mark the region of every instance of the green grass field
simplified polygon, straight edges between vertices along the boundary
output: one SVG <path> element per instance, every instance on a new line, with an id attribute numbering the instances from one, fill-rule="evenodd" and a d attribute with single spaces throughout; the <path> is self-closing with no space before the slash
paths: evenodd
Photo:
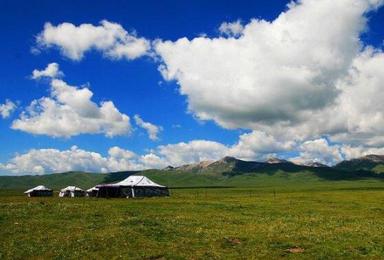
<path id="1" fill-rule="evenodd" d="M 21 195 L 19 191 L 0 190 L 0 259 L 21 258 L 107 258 L 156 259 L 236 259 L 306 258 L 310 259 L 359 258 L 363 257 L 380 258 L 384 256 L 384 182 L 375 180 L 361 180 L 359 181 L 334 181 L 320 182 L 298 185 L 282 183 L 256 187 L 231 188 L 179 189 L 171 190 L 171 198 L 121 199 L 102 199 L 88 198 L 62 199 L 57 197 L 49 198 L 28 198 Z"/>

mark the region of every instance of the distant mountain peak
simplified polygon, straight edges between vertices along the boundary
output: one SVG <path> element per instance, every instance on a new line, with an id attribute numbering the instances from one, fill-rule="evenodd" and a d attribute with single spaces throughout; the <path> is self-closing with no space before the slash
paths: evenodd
<path id="1" fill-rule="evenodd" d="M 205 169 L 215 161 L 205 160 L 207 161 L 202 161 L 197 163 L 187 164 L 177 167 L 173 167 L 172 169 L 184 171 L 200 171 Z"/>
<path id="2" fill-rule="evenodd" d="M 367 155 L 356 159 L 364 160 L 367 160 L 378 163 L 383 163 L 384 161 L 384 155 L 368 154 L 370 155 Z"/>
<path id="3" fill-rule="evenodd" d="M 303 165 L 305 166 L 317 168 L 324 167 L 329 167 L 328 165 L 315 161 L 308 161 L 310 162 L 305 162 Z"/>
<path id="4" fill-rule="evenodd" d="M 360 162 L 365 161 L 363 162 L 380 163 L 384 163 L 384 155 L 369 154 L 361 157 L 355 158 L 348 160 L 343 161 L 339 164 L 343 163 L 348 162 Z"/>
<path id="5" fill-rule="evenodd" d="M 343 161 L 339 163 L 335 166 L 336 168 L 351 171 L 361 170 L 379 172 L 384 172 L 383 170 L 384 160 L 384 155 L 381 155 L 371 154 L 369 155 L 364 156 L 357 158 Z"/>

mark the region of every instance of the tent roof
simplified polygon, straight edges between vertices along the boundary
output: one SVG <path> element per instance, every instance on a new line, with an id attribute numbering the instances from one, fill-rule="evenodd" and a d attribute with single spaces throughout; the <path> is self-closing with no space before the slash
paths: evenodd
<path id="1" fill-rule="evenodd" d="M 161 185 L 160 185 L 152 181 L 148 178 L 144 176 L 129 176 L 129 177 L 117 183 L 111 184 L 98 185 L 95 187 L 104 186 L 141 186 L 146 187 L 150 186 L 155 187 L 166 187 Z"/>
<path id="2" fill-rule="evenodd" d="M 75 186 L 68 186 L 65 188 L 61 189 L 61 192 L 70 191 L 84 191 L 80 188 Z"/>
<path id="3" fill-rule="evenodd" d="M 144 176 L 129 176 L 129 177 L 120 182 L 116 183 L 116 185 L 127 186 L 148 186 L 161 187 L 165 187 L 154 182 L 148 178 Z"/>
<path id="4" fill-rule="evenodd" d="M 98 188 L 95 186 L 87 190 L 87 192 L 91 192 L 95 190 L 99 190 L 99 188 Z"/>
<path id="5" fill-rule="evenodd" d="M 44 185 L 40 185 L 38 186 L 37 186 L 26 191 L 23 193 L 29 193 L 33 191 L 51 191 L 53 190 L 46 187 Z"/>

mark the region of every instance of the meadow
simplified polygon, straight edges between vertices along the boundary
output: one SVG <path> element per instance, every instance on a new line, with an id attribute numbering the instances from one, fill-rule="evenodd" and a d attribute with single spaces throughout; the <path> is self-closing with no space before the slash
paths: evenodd
<path id="1" fill-rule="evenodd" d="M 265 259 L 288 258 L 324 259 L 345 258 L 381 258 L 384 254 L 384 182 L 373 180 L 361 180 L 359 181 L 333 181 L 304 185 L 290 185 L 231 188 L 173 189 L 170 197 L 162 198 L 128 199 L 66 198 L 28 198 L 15 190 L 0 190 L 0 259 L 43 258 L 118 258 L 141 259 Z"/>

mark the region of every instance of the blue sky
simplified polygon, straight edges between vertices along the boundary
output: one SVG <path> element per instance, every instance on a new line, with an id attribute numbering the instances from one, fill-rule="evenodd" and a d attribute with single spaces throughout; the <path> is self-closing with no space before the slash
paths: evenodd
<path id="1" fill-rule="evenodd" d="M 10 101 L 17 107 L 8 116 L 0 119 L 0 167 L 2 174 L 31 173 L 20 166 L 25 159 L 28 166 L 42 166 L 35 173 L 46 173 L 64 170 L 102 170 L 103 164 L 86 157 L 88 161 L 58 166 L 28 155 L 31 150 L 51 149 L 60 154 L 71 150 L 99 153 L 104 160 L 112 159 L 108 151 L 113 147 L 134 153 L 135 157 L 123 158 L 116 167 L 106 167 L 107 171 L 174 164 L 189 163 L 200 160 L 213 159 L 227 154 L 246 159 L 263 160 L 274 155 L 303 162 L 312 159 L 331 164 L 340 160 L 370 152 L 383 152 L 382 132 L 372 125 L 381 126 L 383 109 L 378 103 L 368 112 L 363 104 L 346 119 L 341 119 L 325 129 L 320 129 L 311 121 L 316 117 L 319 122 L 327 121 L 328 112 L 322 111 L 339 102 L 334 111 L 341 114 L 349 107 L 344 102 L 354 97 L 339 98 L 340 87 L 346 94 L 351 87 L 361 90 L 360 86 L 344 87 L 340 82 L 352 67 L 365 71 L 357 60 L 368 47 L 377 49 L 375 54 L 367 54 L 372 59 L 376 57 L 380 64 L 384 35 L 384 11 L 379 0 L 374 6 L 362 6 L 368 2 L 361 0 L 343 0 L 344 8 L 328 8 L 332 1 L 324 1 L 324 11 L 319 11 L 319 19 L 338 16 L 342 19 L 351 19 L 351 27 L 340 23 L 340 37 L 313 42 L 316 37 L 305 39 L 307 46 L 333 54 L 334 59 L 313 61 L 317 54 L 293 64 L 291 56 L 285 60 L 271 56 L 278 44 L 267 46 L 276 28 L 263 27 L 264 34 L 244 30 L 253 18 L 272 22 L 283 12 L 291 13 L 294 20 L 306 22 L 306 12 L 311 13 L 311 0 L 298 3 L 296 7 L 288 6 L 288 1 L 214 1 L 92 1 L 92 6 L 86 1 L 8 1 L 0 0 L 0 19 L 3 37 L 0 43 L 0 105 Z M 50 88 L 52 78 L 46 77 L 36 80 L 31 79 L 32 70 L 43 70 L 51 63 L 57 63 L 65 76 L 59 79 L 79 89 L 86 87 L 93 93 L 92 101 L 99 106 L 105 101 L 112 101 L 119 112 L 130 117 L 130 132 L 109 137 L 105 133 L 94 131 L 66 136 L 55 136 L 46 131 L 39 133 L 21 128 L 11 127 L 33 101 L 52 95 Z M 50 22 L 56 30 L 61 23 L 70 23 L 77 28 L 84 23 L 99 27 L 102 19 L 117 24 L 134 37 L 145 39 L 151 46 L 147 53 L 135 58 L 108 58 L 103 50 L 88 48 L 81 59 L 75 60 L 62 52 L 67 47 L 53 41 L 41 47 L 35 38 L 44 31 L 44 24 Z M 290 88 L 289 82 L 297 80 L 301 82 L 308 79 L 296 69 L 306 67 L 319 74 L 307 82 L 320 85 L 294 98 L 291 93 L 301 92 L 302 87 L 293 86 L 289 94 L 280 94 Z M 215 51 L 228 41 L 235 42 L 248 35 L 254 37 L 252 44 L 235 44 L 236 51 L 227 56 L 228 48 L 206 60 L 211 40 L 216 39 Z M 277 85 L 268 75 L 276 68 L 289 68 L 299 75 L 291 79 L 285 76 Z M 239 67 L 263 59 L 268 60 L 269 72 L 259 68 L 249 72 L 234 73 Z M 158 128 L 158 140 L 150 140 L 145 129 L 135 122 L 134 115 Z M 326 39 L 328 32 L 318 26 L 321 21 L 311 20 L 307 23 L 313 27 L 314 34 L 323 33 Z M 352 126 L 350 120 L 355 115 L 358 119 L 371 117 L 377 115 L 376 121 L 369 124 L 365 121 Z M 168 79 L 159 72 L 159 66 L 166 66 L 168 74 L 173 67 L 180 73 Z M 292 38 L 301 36 L 294 27 L 298 24 L 286 20 L 287 30 Z M 241 27 L 240 32 L 230 29 L 226 32 L 221 26 L 224 22 L 235 24 L 237 20 Z M 154 155 L 157 163 L 145 164 L 139 156 Z M 243 53 L 241 47 L 247 45 L 245 51 L 255 57 L 234 57 L 236 52 Z M 255 50 L 264 44 L 271 50 L 264 55 Z M 349 13 L 350 4 L 361 4 L 361 10 Z M 184 47 L 175 43 L 184 36 L 189 40 Z M 229 63 L 228 71 L 214 66 L 225 62 Z M 201 48 L 191 40 L 204 37 Z M 192 65 L 201 62 L 204 72 L 200 72 Z M 322 64 L 340 59 L 343 65 Z M 370 96 L 364 92 L 365 103 L 371 102 Z M 276 108 L 269 109 L 271 95 Z M 261 22 L 254 22 L 254 28 L 262 28 Z M 243 108 L 242 95 L 249 98 Z M 216 79 L 223 76 L 231 85 Z M 372 92 L 380 90 L 380 86 L 372 86 Z M 196 143 L 192 146 L 193 141 L 208 141 L 212 143 Z M 170 40 L 171 47 L 160 47 Z M 301 14 L 292 14 L 302 6 Z M 339 74 L 331 76 L 327 68 Z M 337 48 L 345 45 L 349 52 Z M 365 19 L 369 21 L 363 26 L 359 26 Z M 187 146 L 180 150 L 180 143 Z M 337 34 L 330 29 L 329 35 Z M 358 38 L 360 48 L 354 40 Z M 227 91 L 232 95 L 221 95 Z M 183 55 L 190 51 L 191 56 Z M 212 69 L 212 75 L 206 74 Z"/>

